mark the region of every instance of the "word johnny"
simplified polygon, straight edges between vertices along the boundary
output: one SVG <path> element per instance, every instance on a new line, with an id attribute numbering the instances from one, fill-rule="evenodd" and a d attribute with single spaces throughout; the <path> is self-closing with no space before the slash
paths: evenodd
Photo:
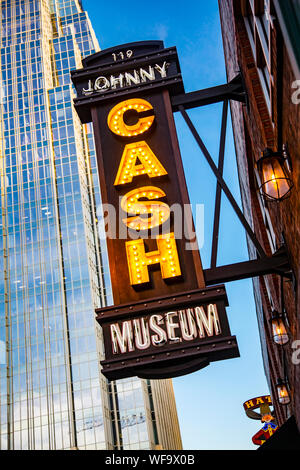
<path id="1" fill-rule="evenodd" d="M 117 76 L 110 75 L 109 77 L 101 76 L 98 77 L 94 80 L 89 80 L 87 89 L 83 88 L 82 91 L 83 95 L 89 95 L 95 92 L 104 92 L 110 89 L 113 89 L 127 87 L 133 85 L 137 85 L 149 81 L 154 81 L 158 78 L 162 79 L 167 77 L 167 73 L 168 63 L 165 62 L 161 65 L 155 64 L 155 67 L 149 66 L 147 70 L 142 68 L 138 70 L 134 70 L 130 73 L 128 72 L 122 73 Z"/>
<path id="2" fill-rule="evenodd" d="M 221 334 L 221 328 L 216 304 L 210 304 L 206 306 L 197 306 L 183 310 L 173 311 L 162 314 L 155 314 L 110 324 L 111 342 L 113 354 L 123 354 L 133 352 L 136 350 L 146 350 L 150 348 L 158 348 L 168 344 L 193 341 L 197 338 L 201 338 L 216 336 Z"/>

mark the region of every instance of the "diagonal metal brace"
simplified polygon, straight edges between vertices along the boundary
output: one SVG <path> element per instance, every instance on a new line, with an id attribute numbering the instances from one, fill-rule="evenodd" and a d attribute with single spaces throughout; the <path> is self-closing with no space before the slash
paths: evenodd
<path id="1" fill-rule="evenodd" d="M 235 212 L 243 226 L 256 249 L 259 256 L 262 258 L 266 257 L 266 253 L 258 240 L 254 232 L 249 224 L 231 192 L 228 187 L 221 174 L 214 162 L 204 143 L 201 138 L 188 115 L 183 106 L 180 106 L 179 109 L 184 119 L 201 150 L 217 179 L 222 189 L 227 197 Z"/>

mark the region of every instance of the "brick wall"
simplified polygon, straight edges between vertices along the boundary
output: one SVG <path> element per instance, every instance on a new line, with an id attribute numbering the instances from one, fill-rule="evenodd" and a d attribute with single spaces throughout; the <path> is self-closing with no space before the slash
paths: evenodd
<path id="1" fill-rule="evenodd" d="M 271 115 L 266 102 L 243 18 L 240 9 L 241 0 L 219 0 L 224 49 L 228 79 L 232 79 L 240 69 L 243 74 L 249 99 L 249 109 L 237 103 L 231 103 L 231 109 L 240 185 L 244 213 L 251 224 L 259 240 L 270 256 L 271 250 L 260 206 L 254 174 L 254 166 L 265 146 L 277 150 L 284 143 L 288 143 L 293 165 L 292 177 L 295 185 L 290 198 L 280 203 L 266 203 L 276 237 L 278 248 L 284 236 L 290 256 L 296 283 L 284 282 L 284 298 L 290 326 L 291 342 L 284 347 L 287 366 L 287 373 L 292 391 L 292 405 L 288 408 L 278 405 L 273 397 L 279 424 L 283 423 L 290 414 L 294 414 L 300 428 L 300 366 L 293 365 L 291 361 L 292 354 L 291 343 L 294 339 L 300 339 L 298 296 L 300 292 L 299 280 L 300 252 L 300 200 L 299 195 L 300 173 L 300 132 L 299 123 L 300 105 L 292 104 L 292 83 L 296 78 L 293 73 L 287 48 L 283 41 L 279 23 L 275 19 L 272 37 L 272 74 L 274 82 L 273 107 Z M 271 338 L 270 323 L 271 306 L 268 292 L 275 308 L 280 310 L 280 285 L 278 276 L 272 275 L 254 281 L 255 296 L 265 369 L 272 395 L 274 395 L 274 385 L 278 377 L 283 375 L 283 359 L 282 350 L 274 344 Z M 254 258 L 257 254 L 248 240 L 250 257 Z M 265 392 L 258 390 L 258 394 Z"/>

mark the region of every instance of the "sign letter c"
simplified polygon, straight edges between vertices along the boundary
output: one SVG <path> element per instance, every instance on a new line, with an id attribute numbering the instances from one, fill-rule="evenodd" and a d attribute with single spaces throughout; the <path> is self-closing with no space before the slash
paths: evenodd
<path id="1" fill-rule="evenodd" d="M 142 134 L 148 130 L 152 125 L 154 121 L 155 117 L 154 115 L 146 116 L 141 116 L 140 118 L 138 114 L 153 110 L 152 105 L 148 101 L 141 99 L 135 98 L 129 100 L 123 101 L 114 106 L 109 113 L 107 120 L 107 123 L 110 130 L 117 135 L 124 137 L 134 137 L 138 135 Z M 128 111 L 132 112 L 133 119 L 136 114 L 136 123 L 130 125 L 124 122 L 124 114 Z"/>

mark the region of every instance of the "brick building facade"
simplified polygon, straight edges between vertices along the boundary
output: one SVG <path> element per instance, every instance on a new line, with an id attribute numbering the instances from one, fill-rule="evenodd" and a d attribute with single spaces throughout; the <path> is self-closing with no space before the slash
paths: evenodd
<path id="1" fill-rule="evenodd" d="M 295 40 L 298 32 L 299 38 L 300 0 L 219 0 L 220 13 L 228 81 L 235 77 L 239 71 L 243 74 L 248 97 L 248 107 L 236 102 L 231 102 L 231 109 L 242 200 L 244 213 L 254 230 L 257 237 L 268 255 L 272 255 L 285 243 L 287 248 L 294 277 L 292 281 L 284 279 L 283 284 L 279 275 L 262 276 L 253 280 L 254 290 L 264 363 L 266 373 L 275 407 L 277 422 L 281 426 L 293 415 L 300 430 L 300 366 L 292 359 L 296 340 L 300 340 L 300 315 L 299 311 L 300 275 L 300 120 L 300 81 L 299 58 Z M 275 152 L 280 151 L 287 143 L 292 165 L 291 177 L 294 184 L 290 197 L 280 202 L 268 202 L 260 194 L 259 188 L 261 184 L 260 177 L 256 164 L 265 148 L 270 148 Z M 282 284 L 285 310 L 287 315 L 286 322 L 290 340 L 286 346 L 278 346 L 272 341 L 271 314 L 273 309 L 280 311 L 282 307 Z M 287 378 L 290 388 L 291 403 L 286 406 L 279 404 L 277 399 L 276 384 L 278 378 Z M 251 259 L 257 257 L 255 249 L 249 240 L 248 245 Z"/>

